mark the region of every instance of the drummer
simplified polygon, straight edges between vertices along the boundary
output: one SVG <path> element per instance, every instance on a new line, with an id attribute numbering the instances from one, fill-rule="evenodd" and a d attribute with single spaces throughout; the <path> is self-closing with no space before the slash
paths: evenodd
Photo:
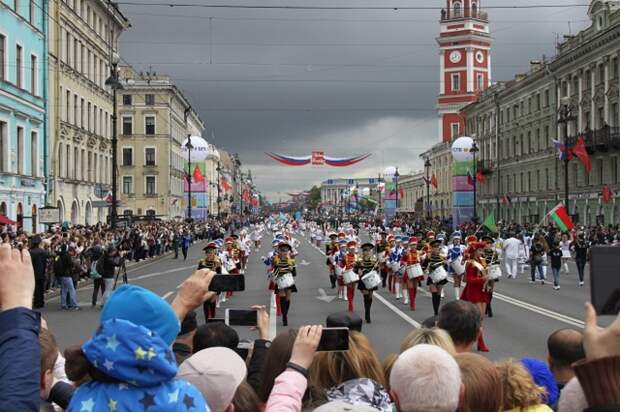
<path id="1" fill-rule="evenodd" d="M 338 241 L 338 248 L 334 255 L 334 259 L 335 265 L 334 269 L 337 277 L 338 293 L 338 299 L 348 300 L 345 291 L 345 284 L 342 275 L 343 270 L 342 269 L 343 266 L 342 263 L 346 254 L 346 240 L 342 239 Z"/>
<path id="2" fill-rule="evenodd" d="M 485 235 L 480 238 L 486 245 L 484 249 L 484 253 L 483 255 L 485 262 L 487 268 L 494 265 L 501 269 L 499 265 L 500 261 L 499 256 L 495 247 L 494 248 L 495 239 L 489 235 Z M 491 305 L 495 283 L 499 282 L 499 278 L 497 279 L 489 279 L 487 286 L 487 291 L 489 294 L 489 300 L 486 307 L 486 316 L 493 317 L 493 313 Z"/>
<path id="3" fill-rule="evenodd" d="M 452 245 L 448 249 L 448 260 L 450 263 L 448 270 L 449 274 L 453 277 L 454 285 L 455 299 L 458 300 L 460 296 L 460 289 L 462 280 L 464 273 L 458 274 L 452 266 L 452 262 L 462 262 L 464 267 L 463 255 L 465 248 L 465 246 L 461 244 L 461 232 L 455 231 L 452 235 Z"/>
<path id="4" fill-rule="evenodd" d="M 273 258 L 272 267 L 274 275 L 275 285 L 274 292 L 279 296 L 282 314 L 282 318 L 283 326 L 288 326 L 288 314 L 291 303 L 291 294 L 297 292 L 297 288 L 294 283 L 288 287 L 282 288 L 278 288 L 278 280 L 283 279 L 284 276 L 296 276 L 295 260 L 290 255 L 292 248 L 288 242 L 284 240 L 278 246 L 278 254 Z"/>
<path id="5" fill-rule="evenodd" d="M 357 243 L 352 240 L 346 243 L 346 252 L 340 262 L 340 265 L 344 272 L 353 271 L 358 258 L 356 252 Z M 354 309 L 353 302 L 354 298 L 355 288 L 357 281 L 351 281 L 347 283 L 343 275 L 342 280 L 346 285 L 346 294 L 348 302 L 348 311 L 353 313 Z"/>
<path id="6" fill-rule="evenodd" d="M 377 242 L 375 248 L 377 256 L 378 255 L 382 254 L 386 255 L 389 248 L 389 245 L 387 239 L 387 232 L 382 230 L 380 233 L 380 238 Z M 384 261 L 383 263 L 380 264 L 380 272 L 382 280 L 382 288 L 386 288 L 387 276 L 387 267 Z"/>
<path id="7" fill-rule="evenodd" d="M 377 269 L 377 260 L 374 254 L 374 244 L 368 242 L 361 245 L 362 252 L 362 256 L 356 261 L 354 269 L 355 271 L 361 278 L 368 273 Z M 377 290 L 378 286 L 367 288 L 366 284 L 362 281 L 358 281 L 358 288 L 363 294 L 364 303 L 365 319 L 367 323 L 371 323 L 370 311 L 372 304 L 373 296 L 373 292 Z"/>
<path id="8" fill-rule="evenodd" d="M 427 260 L 427 272 L 429 276 L 427 279 L 427 284 L 431 292 L 432 302 L 435 317 L 438 315 L 441 299 L 441 293 L 443 286 L 448 282 L 447 277 L 447 271 L 445 277 L 435 282 L 430 275 L 436 270 L 442 270 L 445 272 L 444 266 L 446 262 L 445 258 L 441 255 L 441 241 L 435 239 L 430 242 L 430 253 Z"/>
<path id="9" fill-rule="evenodd" d="M 338 242 L 338 237 L 336 233 L 330 233 L 329 236 L 330 241 L 326 244 L 325 249 L 325 253 L 327 257 L 326 264 L 328 266 L 330 283 L 333 290 L 336 286 L 336 282 L 337 278 L 335 271 L 334 265 L 332 262 L 334 255 L 339 251 Z"/>
<path id="10" fill-rule="evenodd" d="M 222 267 L 221 262 L 217 254 L 217 246 L 215 242 L 211 242 L 206 245 L 204 249 L 206 256 L 198 262 L 198 269 L 208 269 L 220 274 L 222 273 Z M 217 295 L 212 295 L 208 300 L 203 303 L 203 309 L 205 320 L 208 319 L 215 318 L 216 312 L 216 308 L 218 297 Z"/>
<path id="11" fill-rule="evenodd" d="M 479 351 L 488 352 L 489 350 L 484 341 L 483 336 L 483 330 L 482 323 L 486 310 L 486 306 L 490 300 L 490 295 L 487 290 L 489 278 L 487 272 L 486 263 L 484 259 L 484 250 L 488 245 L 484 242 L 474 242 L 469 246 L 470 254 L 466 264 L 466 272 L 465 276 L 466 284 L 460 299 L 471 302 L 477 305 L 480 311 L 481 319 L 481 325 L 477 343 Z"/>
<path id="12" fill-rule="evenodd" d="M 389 261 L 390 264 L 396 263 L 400 263 L 400 259 L 403 252 L 402 237 L 399 235 L 393 238 L 394 240 L 393 246 L 390 250 Z M 399 274 L 392 269 L 388 270 L 388 284 L 391 290 L 395 295 L 396 299 L 400 299 L 402 297 L 402 293 L 400 287 L 400 281 Z"/>
<path id="13" fill-rule="evenodd" d="M 418 238 L 414 236 L 408 239 L 408 246 L 402 255 L 401 260 L 401 265 L 404 269 L 403 282 L 403 287 L 407 289 L 407 293 L 405 295 L 405 304 L 409 304 L 412 311 L 416 311 L 416 303 L 415 303 L 417 292 L 417 285 L 424 277 L 419 259 L 419 253 L 417 249 Z M 410 279 L 407 269 L 414 266 L 418 266 L 420 275 Z"/>

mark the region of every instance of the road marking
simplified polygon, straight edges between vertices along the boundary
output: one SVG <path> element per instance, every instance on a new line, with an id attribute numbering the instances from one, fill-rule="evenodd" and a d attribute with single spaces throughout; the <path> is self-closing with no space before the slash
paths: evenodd
<path id="1" fill-rule="evenodd" d="M 269 316 L 270 323 L 269 326 L 269 340 L 273 341 L 277 334 L 277 316 L 275 302 L 276 297 L 275 293 L 271 293 L 270 303 Z"/>
<path id="2" fill-rule="evenodd" d="M 171 296 L 174 292 L 175 291 L 170 291 L 168 292 L 167 292 L 161 297 L 165 300 L 167 300 L 167 298 Z"/>
<path id="3" fill-rule="evenodd" d="M 508 303 L 542 315 L 559 321 L 570 325 L 582 328 L 585 326 L 584 322 L 578 319 L 573 318 L 538 306 L 504 295 L 500 293 L 494 292 L 492 298 L 501 300 Z"/>

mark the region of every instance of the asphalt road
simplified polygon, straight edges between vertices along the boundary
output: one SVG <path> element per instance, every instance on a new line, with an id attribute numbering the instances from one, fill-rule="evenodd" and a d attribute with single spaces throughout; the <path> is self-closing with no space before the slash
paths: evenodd
<path id="1" fill-rule="evenodd" d="M 555 292 L 549 282 L 545 285 L 528 283 L 529 267 L 523 275 L 515 280 L 503 279 L 498 285 L 493 303 L 495 317 L 485 320 L 485 338 L 492 351 L 486 355 L 491 359 L 520 358 L 526 356 L 546 359 L 546 337 L 556 329 L 567 327 L 582 328 L 583 304 L 589 297 L 588 287 L 578 287 L 575 266 L 571 265 L 572 274 L 563 277 L 561 290 Z M 296 280 L 299 293 L 294 294 L 289 316 L 289 328 L 307 324 L 323 323 L 329 314 L 347 309 L 347 303 L 335 297 L 337 291 L 330 289 L 325 262 L 325 256 L 306 239 L 299 237 L 301 242 L 297 259 L 298 273 Z M 430 295 L 418 294 L 416 311 L 411 311 L 383 288 L 376 293 L 372 309 L 372 324 L 364 324 L 363 330 L 375 347 L 381 358 L 398 350 L 401 340 L 422 321 L 432 315 Z M 78 290 L 78 301 L 84 310 L 77 312 L 64 312 L 60 310 L 59 298 L 50 299 L 42 312 L 62 349 L 71 344 L 80 344 L 94 333 L 97 327 L 100 311 L 90 306 L 91 287 Z M 173 259 L 169 256 L 128 270 L 130 282 L 146 287 L 170 301 L 176 291 L 177 286 L 193 271 L 202 255 L 202 245 L 196 245 L 191 248 L 187 261 Z M 250 256 L 248 269 L 246 273 L 246 291 L 237 293 L 219 309 L 218 317 L 223 315 L 224 308 L 248 308 L 255 304 L 264 304 L 276 313 L 272 303 L 272 293 L 268 292 L 265 268 L 260 257 L 268 252 L 270 240 L 267 236 L 262 248 Z M 256 332 L 244 327 L 237 327 L 240 338 L 252 339 L 257 337 Z M 355 311 L 363 317 L 363 303 L 361 293 L 355 292 Z M 271 335 L 284 331 L 280 319 L 273 318 Z M 448 284 L 443 303 L 454 298 L 452 286 Z M 199 310 L 199 320 L 203 321 L 202 310 Z"/>

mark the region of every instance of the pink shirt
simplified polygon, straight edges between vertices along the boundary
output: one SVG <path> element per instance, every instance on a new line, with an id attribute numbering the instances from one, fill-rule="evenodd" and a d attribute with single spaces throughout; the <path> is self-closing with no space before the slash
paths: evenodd
<path id="1" fill-rule="evenodd" d="M 302 399 L 307 387 L 307 379 L 298 372 L 290 370 L 286 370 L 275 378 L 274 385 L 269 397 L 264 412 L 301 412 L 302 408 Z"/>

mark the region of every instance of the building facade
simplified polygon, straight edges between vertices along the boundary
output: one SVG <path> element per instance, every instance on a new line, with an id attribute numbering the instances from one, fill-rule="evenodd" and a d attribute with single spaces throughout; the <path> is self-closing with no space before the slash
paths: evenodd
<path id="1" fill-rule="evenodd" d="M 440 34 L 437 40 L 440 51 L 440 88 L 437 106 L 439 117 L 439 142 L 450 141 L 461 135 L 464 129 L 465 123 L 459 112 L 464 106 L 476 100 L 477 94 L 491 85 L 491 38 L 489 32 L 489 23 L 487 13 L 481 10 L 481 0 L 446 0 L 446 8 L 441 11 Z"/>
<path id="2" fill-rule="evenodd" d="M 486 184 L 479 184 L 480 204 L 483 214 L 495 209 L 500 218 L 520 222 L 538 223 L 554 205 L 565 199 L 565 165 L 559 158 L 553 140 L 565 141 L 564 123 L 559 116 L 560 108 L 567 104 L 571 109 L 573 119 L 568 121 L 567 138 L 569 145 L 573 145 L 578 136 L 583 136 L 592 162 L 592 171 L 588 174 L 579 160 L 573 158 L 568 165 L 569 212 L 580 224 L 615 223 L 620 222 L 620 212 L 616 196 L 608 203 L 602 202 L 601 193 L 605 184 L 615 192 L 620 191 L 619 159 L 620 155 L 620 69 L 620 12 L 615 2 L 596 0 L 591 2 L 588 12 L 591 26 L 574 36 L 566 36 L 565 41 L 558 46 L 558 55 L 549 62 L 532 62 L 529 73 L 517 75 L 514 80 L 496 85 L 481 95 L 479 101 L 465 108 L 462 113 L 467 122 L 467 134 L 476 136 L 480 150 L 481 167 L 487 178 Z"/>
<path id="3" fill-rule="evenodd" d="M 428 150 L 420 155 L 423 161 L 430 163 L 430 167 L 425 167 L 424 173 L 430 180 L 434 174 L 437 181 L 437 189 L 429 184 L 429 193 L 428 200 L 425 192 L 424 209 L 428 212 L 428 204 L 430 199 L 430 212 L 432 216 L 446 219 L 452 216 L 452 207 L 453 169 L 453 160 L 450 141 L 445 141 L 434 145 Z"/>
<path id="4" fill-rule="evenodd" d="M 131 67 L 123 66 L 120 72 L 123 89 L 117 92 L 118 122 L 118 151 L 120 207 L 119 212 L 125 215 L 153 215 L 165 220 L 184 218 L 188 200 L 184 196 L 185 161 L 182 146 L 188 135 L 201 136 L 205 126 L 182 93 L 166 75 L 147 73 L 137 73 Z"/>
<path id="5" fill-rule="evenodd" d="M 397 213 L 413 213 L 417 216 L 424 216 L 424 204 L 426 197 L 425 175 L 423 171 L 419 171 L 399 179 L 399 188 L 402 189 L 402 194 L 399 198 Z"/>
<path id="6" fill-rule="evenodd" d="M 76 224 L 92 224 L 105 221 L 108 211 L 106 203 L 102 200 L 111 189 L 112 168 L 111 164 L 112 108 L 113 104 L 111 89 L 105 84 L 110 74 L 110 60 L 118 54 L 119 36 L 130 24 L 113 3 L 102 0 L 50 0 L 49 5 L 48 25 L 49 47 L 48 144 L 48 203 L 60 209 L 61 220 Z"/>
<path id="7" fill-rule="evenodd" d="M 320 187 L 321 197 L 321 206 L 324 211 L 335 213 L 346 213 L 350 206 L 351 201 L 349 195 L 353 188 L 360 190 L 369 189 L 369 198 L 373 200 L 376 204 L 381 205 L 381 193 L 378 185 L 382 181 L 378 178 L 341 178 L 339 179 L 330 179 L 322 182 Z"/>
<path id="8" fill-rule="evenodd" d="M 37 222 L 37 210 L 45 205 L 46 143 L 47 87 L 46 44 L 47 22 L 45 16 L 47 12 L 47 2 L 40 0 L 25 2 L 14 0 L 1 0 L 0 6 L 0 213 L 15 221 L 17 227 L 29 232 L 38 232 L 44 227 Z"/>

